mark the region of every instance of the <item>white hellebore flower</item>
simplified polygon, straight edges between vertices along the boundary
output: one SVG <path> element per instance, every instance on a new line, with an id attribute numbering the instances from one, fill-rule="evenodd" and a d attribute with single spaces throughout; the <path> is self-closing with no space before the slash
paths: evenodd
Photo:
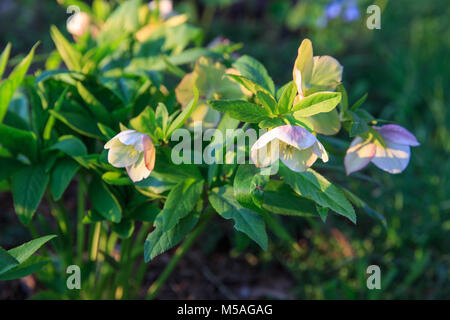
<path id="1" fill-rule="evenodd" d="M 82 36 L 84 33 L 88 31 L 90 24 L 91 20 L 89 15 L 87 13 L 83 12 L 76 12 L 70 19 L 67 24 L 67 28 L 68 32 L 72 34 L 73 36 L 78 37 Z"/>
<path id="2" fill-rule="evenodd" d="M 305 171 L 320 157 L 323 162 L 328 162 L 328 157 L 327 152 L 315 136 L 304 128 L 299 126 L 285 125 L 274 128 L 262 135 L 251 148 L 251 158 L 257 167 L 266 167 L 272 164 L 279 159 L 292 171 L 301 172 Z"/>
<path id="3" fill-rule="evenodd" d="M 134 183 L 148 177 L 154 168 L 156 152 L 152 139 L 147 135 L 134 130 L 125 130 L 118 134 L 105 144 L 104 148 L 109 149 L 108 156 L 108 160 L 114 167 L 121 168 L 125 167 L 129 176 Z"/>
<path id="4" fill-rule="evenodd" d="M 173 8 L 173 4 L 172 0 L 160 0 L 159 3 L 159 12 L 161 16 L 165 19 L 166 19 L 173 15 L 174 13 Z M 154 1 L 149 2 L 148 7 L 149 5 L 150 10 L 154 11 L 157 7 L 157 1 L 153 0 Z"/>
<path id="5" fill-rule="evenodd" d="M 373 127 L 384 140 L 384 146 L 370 139 L 366 140 L 358 136 L 352 142 L 345 156 L 344 161 L 347 175 L 362 169 L 371 162 L 381 169 L 392 174 L 397 174 L 402 172 L 408 165 L 410 158 L 410 146 L 419 146 L 420 144 L 412 133 L 399 125 L 391 124 L 378 127 Z"/>

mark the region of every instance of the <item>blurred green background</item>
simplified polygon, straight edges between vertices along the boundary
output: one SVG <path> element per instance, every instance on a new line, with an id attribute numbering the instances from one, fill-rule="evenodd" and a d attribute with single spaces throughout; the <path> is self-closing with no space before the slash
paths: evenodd
<path id="1" fill-rule="evenodd" d="M 188 13 L 192 23 L 204 28 L 204 46 L 219 35 L 243 45 L 240 52 L 252 55 L 263 63 L 278 86 L 292 79 L 292 67 L 301 40 L 306 37 L 312 40 L 316 56 L 326 54 L 336 57 L 344 67 L 344 81 L 351 103 L 368 91 L 369 97 L 364 107 L 375 116 L 396 122 L 414 132 L 421 143 L 421 147 L 413 148 L 411 163 L 402 175 L 389 175 L 370 165 L 361 177 L 333 178 L 337 182 L 346 184 L 386 218 L 386 228 L 363 213 L 359 214 L 356 227 L 331 216 L 325 225 L 314 220 L 290 219 L 288 225 L 302 248 L 302 253 L 291 252 L 273 239 L 271 247 L 266 254 L 247 244 L 241 235 L 233 236 L 227 258 L 241 256 L 250 264 L 266 268 L 273 265 L 281 266 L 280 272 L 287 273 L 291 283 L 287 287 L 286 297 L 313 299 L 450 299 L 449 273 L 450 269 L 450 182 L 450 135 L 446 125 L 450 122 L 448 109 L 450 89 L 450 8 L 447 0 L 422 1 L 418 0 L 373 1 L 357 0 L 326 1 L 318 0 L 292 1 L 246 0 L 187 0 L 174 2 L 175 11 Z M 41 40 L 36 65 L 54 48 L 49 36 L 49 26 L 54 23 L 63 29 L 68 14 L 56 1 L 1 0 L 0 5 L 0 47 L 11 41 L 14 55 L 26 53 L 37 40 Z M 382 273 L 382 290 L 367 290 L 366 285 L 366 267 L 372 264 L 380 265 Z M 367 7 L 376 3 L 381 9 L 381 30 L 370 30 L 366 27 Z M 210 233 L 202 243 L 203 258 L 218 248 L 223 235 Z M 2 241 L 15 238 L 16 228 L 2 228 Z M 258 282 L 268 281 L 263 276 Z"/>

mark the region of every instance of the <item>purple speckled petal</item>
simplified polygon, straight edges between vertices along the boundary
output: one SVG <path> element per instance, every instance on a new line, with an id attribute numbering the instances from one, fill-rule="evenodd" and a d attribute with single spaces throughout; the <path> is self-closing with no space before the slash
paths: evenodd
<path id="1" fill-rule="evenodd" d="M 394 124 L 389 124 L 379 127 L 374 127 L 380 134 L 385 140 L 388 140 L 397 144 L 411 146 L 419 146 L 420 144 L 414 135 L 406 129 L 398 125 Z"/>

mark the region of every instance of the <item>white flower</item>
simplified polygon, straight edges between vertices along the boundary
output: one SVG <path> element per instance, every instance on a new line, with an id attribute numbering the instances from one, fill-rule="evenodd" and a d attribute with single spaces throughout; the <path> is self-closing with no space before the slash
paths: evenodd
<path id="1" fill-rule="evenodd" d="M 108 156 L 108 160 L 114 167 L 121 168 L 125 167 L 129 176 L 134 183 L 148 177 L 153 169 L 155 164 L 156 151 L 152 140 L 148 135 L 132 130 L 125 130 L 118 134 L 105 144 L 104 148 L 109 149 Z"/>
<path id="2" fill-rule="evenodd" d="M 68 21 L 67 26 L 67 31 L 76 37 L 79 37 L 83 35 L 89 29 L 90 23 L 91 20 L 89 15 L 87 13 L 83 12 L 76 12 L 71 19 Z"/>
<path id="3" fill-rule="evenodd" d="M 300 172 L 306 171 L 316 161 L 319 156 L 323 162 L 328 162 L 328 156 L 322 144 L 318 141 L 316 137 L 304 128 L 299 126 L 285 125 L 273 129 L 262 135 L 251 148 L 251 158 L 257 167 L 266 167 L 272 164 L 279 159 L 289 168 L 293 171 Z"/>
<path id="4" fill-rule="evenodd" d="M 358 136 L 352 142 L 346 154 L 344 161 L 347 175 L 362 169 L 371 162 L 381 169 L 392 174 L 397 174 L 402 172 L 408 165 L 410 158 L 410 146 L 419 146 L 420 144 L 414 135 L 404 128 L 398 125 L 393 124 L 389 124 L 381 127 L 373 127 L 379 134 L 384 141 L 384 146 L 377 142 L 371 140 L 373 139 L 364 139 Z"/>

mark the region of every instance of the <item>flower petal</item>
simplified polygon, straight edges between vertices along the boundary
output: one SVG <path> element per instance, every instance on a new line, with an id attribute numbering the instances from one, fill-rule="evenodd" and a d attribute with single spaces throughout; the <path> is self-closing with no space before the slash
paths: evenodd
<path id="1" fill-rule="evenodd" d="M 147 135 L 143 135 L 142 143 L 144 147 L 144 160 L 146 168 L 151 172 L 154 168 L 155 164 L 156 152 L 152 139 Z"/>
<path id="2" fill-rule="evenodd" d="M 120 168 L 128 166 L 134 163 L 138 160 L 140 152 L 136 151 L 133 146 L 127 146 L 123 144 L 117 139 L 112 144 L 108 153 L 108 162 L 115 167 Z"/>
<path id="3" fill-rule="evenodd" d="M 328 155 L 323 145 L 317 140 L 315 144 L 312 147 L 312 152 L 322 159 L 323 162 L 328 162 L 329 158 L 328 159 Z"/>
<path id="4" fill-rule="evenodd" d="M 293 71 L 293 78 L 295 83 L 297 83 L 296 74 L 296 70 L 300 71 L 302 79 L 302 91 L 305 86 L 305 84 L 310 82 L 313 66 L 313 49 L 311 41 L 308 39 L 304 39 L 298 49 L 298 55 L 295 61 Z"/>
<path id="5" fill-rule="evenodd" d="M 136 145 L 142 142 L 142 138 L 144 134 L 134 130 L 125 130 L 116 136 L 123 144 L 128 145 Z"/>
<path id="6" fill-rule="evenodd" d="M 308 87 L 315 88 L 323 90 L 334 90 L 341 81 L 342 77 L 343 68 L 336 59 L 330 56 L 314 56 L 314 63 L 310 83 L 307 83 Z"/>
<path id="7" fill-rule="evenodd" d="M 147 169 L 144 158 L 144 153 L 140 153 L 138 160 L 133 164 L 129 166 L 126 167 L 127 172 L 130 178 L 133 182 L 137 182 L 142 180 L 142 179 L 146 178 L 150 175 L 151 171 Z"/>
<path id="8" fill-rule="evenodd" d="M 265 144 L 261 143 L 261 147 L 257 145 L 259 140 L 255 143 L 251 149 L 251 159 L 255 166 L 260 168 L 262 167 L 266 167 L 272 164 L 279 159 L 280 147 L 280 141 L 277 139 L 274 139 Z M 267 135 L 270 131 L 260 137 L 260 139 Z"/>
<path id="9" fill-rule="evenodd" d="M 397 174 L 402 172 L 408 165 L 410 157 L 410 147 L 406 145 L 402 145 L 394 143 L 389 140 L 385 140 L 386 148 L 383 148 L 377 145 L 375 155 L 371 161 L 379 168 L 383 170 L 392 174 Z"/>
<path id="10" fill-rule="evenodd" d="M 303 172 L 307 170 L 317 160 L 318 156 L 314 153 L 313 153 L 312 149 L 299 150 L 295 149 L 290 153 L 284 148 L 282 148 L 280 159 L 290 170 L 297 172 Z"/>
<path id="11" fill-rule="evenodd" d="M 360 137 L 356 137 L 352 142 L 350 146 L 347 151 L 346 155 L 344 159 L 344 163 L 347 175 L 360 170 L 369 164 L 375 155 L 376 149 L 376 145 L 369 141 L 365 141 Z"/>
<path id="12" fill-rule="evenodd" d="M 420 144 L 414 135 L 406 129 L 398 125 L 394 124 L 390 124 L 380 127 L 374 127 L 380 134 L 384 139 L 391 141 L 398 144 L 404 145 L 415 146 L 419 146 Z"/>
<path id="13" fill-rule="evenodd" d="M 259 138 L 255 144 L 252 148 L 259 148 L 265 145 L 269 142 L 276 138 L 285 143 L 294 147 L 299 150 L 307 149 L 313 145 L 317 141 L 316 137 L 304 128 L 299 126 L 286 125 L 275 128 L 269 131 Z"/>

